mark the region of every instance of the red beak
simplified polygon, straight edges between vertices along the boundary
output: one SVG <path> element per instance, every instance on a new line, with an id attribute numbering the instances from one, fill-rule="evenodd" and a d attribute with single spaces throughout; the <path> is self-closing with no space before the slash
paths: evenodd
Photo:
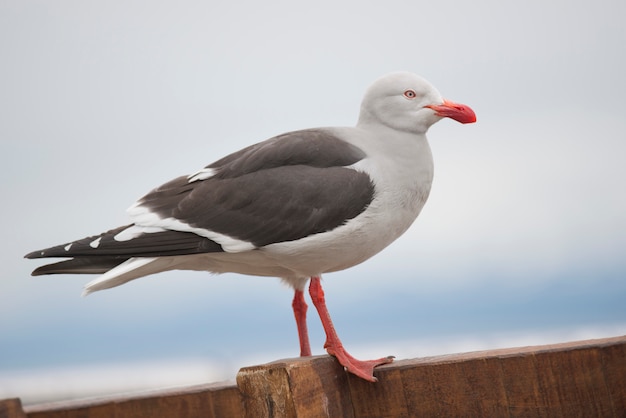
<path id="1" fill-rule="evenodd" d="M 460 104 L 450 101 L 444 99 L 443 104 L 439 105 L 430 105 L 424 106 L 434 110 L 436 115 L 442 117 L 448 117 L 457 121 L 461 123 L 472 123 L 476 122 L 476 116 L 474 112 L 470 107 L 466 105 Z"/>

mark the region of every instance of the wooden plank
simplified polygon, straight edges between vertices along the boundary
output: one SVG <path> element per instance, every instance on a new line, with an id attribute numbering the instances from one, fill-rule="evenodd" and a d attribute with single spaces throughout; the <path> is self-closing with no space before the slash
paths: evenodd
<path id="1" fill-rule="evenodd" d="M 190 418 L 203 417 L 208 418 L 227 417 L 244 417 L 242 397 L 238 389 L 234 384 L 217 383 L 219 384 L 201 385 L 176 390 L 156 391 L 130 396 L 48 404 L 26 407 L 27 418 L 101 418 L 122 417 L 127 418 L 171 417 Z"/>
<path id="2" fill-rule="evenodd" d="M 605 383 L 600 356 L 600 350 L 591 348 L 583 348 L 567 351 L 548 351 L 536 353 L 539 386 L 545 403 L 543 409 L 549 416 L 572 417 L 586 417 L 595 416 L 602 417 L 611 416 L 611 407 L 610 396 Z"/>
<path id="3" fill-rule="evenodd" d="M 243 368 L 237 375 L 237 386 L 220 384 L 202 385 L 173 391 L 169 390 L 130 396 L 34 406 L 23 408 L 29 418 L 178 417 L 285 417 L 289 418 L 322 417 L 364 418 L 442 416 L 537 417 L 626 417 L 626 336 L 612 338 L 534 347 L 513 348 L 397 361 L 376 369 L 377 383 L 370 383 L 349 374 L 330 355 L 283 360 L 263 365 Z M 18 400 L 0 401 L 0 418 L 23 418 Z"/>
<path id="4" fill-rule="evenodd" d="M 266 418 L 275 417 L 296 418 L 319 417 L 340 417 L 353 418 L 346 373 L 333 357 L 327 356 L 317 356 L 277 361 L 264 365 L 242 368 L 237 375 L 237 384 L 243 396 L 247 418 Z"/>
<path id="5" fill-rule="evenodd" d="M 0 418 L 27 418 L 22 408 L 21 400 L 17 398 L 12 398 L 10 399 L 0 400 Z"/>
<path id="6" fill-rule="evenodd" d="M 626 343 L 622 344 L 608 345 L 602 350 L 601 360 L 607 388 L 609 390 L 612 406 L 614 416 L 626 416 Z"/>
<path id="7" fill-rule="evenodd" d="M 625 417 L 626 347 L 626 336 L 608 339 L 537 347 L 497 350 L 400 361 L 375 369 L 380 383 L 372 385 L 351 376 L 349 380 L 355 418 L 375 417 L 464 416 L 515 417 L 529 416 L 538 417 Z"/>
<path id="8" fill-rule="evenodd" d="M 351 392 L 356 416 L 365 418 L 384 417 L 443 416 L 503 416 L 506 412 L 506 394 L 500 366 L 497 359 L 488 359 L 478 358 L 459 361 L 448 359 L 441 361 L 436 358 L 397 361 L 395 365 L 388 365 L 380 367 L 375 374 L 384 385 L 372 384 L 350 377 Z M 390 396 L 396 399 L 388 405 L 386 400 Z"/>

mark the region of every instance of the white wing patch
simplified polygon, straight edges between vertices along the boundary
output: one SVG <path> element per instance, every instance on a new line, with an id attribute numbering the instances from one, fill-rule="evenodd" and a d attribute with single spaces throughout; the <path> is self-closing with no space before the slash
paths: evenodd
<path id="1" fill-rule="evenodd" d="M 90 247 L 91 247 L 95 249 L 100 245 L 100 242 L 102 237 L 100 237 L 89 243 Z"/>
<path id="2" fill-rule="evenodd" d="M 161 218 L 155 213 L 144 207 L 138 202 L 127 210 L 135 224 L 117 234 L 114 239 L 118 241 L 127 241 L 145 233 L 151 233 L 162 232 L 168 230 L 183 232 L 190 232 L 200 236 L 205 237 L 221 245 L 225 252 L 235 253 L 253 250 L 258 248 L 250 242 L 241 240 L 216 232 L 202 228 L 194 227 L 179 220 L 174 218 Z"/>
<path id="3" fill-rule="evenodd" d="M 196 181 L 205 180 L 211 177 L 215 174 L 215 170 L 211 168 L 203 168 L 195 173 L 188 176 L 187 178 L 189 183 Z"/>
<path id="4" fill-rule="evenodd" d="M 124 241 L 128 241 L 138 237 L 139 236 L 146 233 L 151 233 L 164 232 L 166 229 L 159 227 L 153 227 L 134 225 L 125 229 L 117 234 L 113 238 L 114 240 L 119 242 Z"/>

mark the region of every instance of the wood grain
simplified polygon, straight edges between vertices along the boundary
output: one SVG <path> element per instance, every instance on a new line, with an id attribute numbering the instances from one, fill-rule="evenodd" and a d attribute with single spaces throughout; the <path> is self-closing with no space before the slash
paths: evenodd
<path id="1" fill-rule="evenodd" d="M 234 384 L 217 383 L 219 384 L 200 385 L 177 390 L 158 391 L 125 397 L 107 398 L 83 401 L 65 402 L 34 406 L 26 408 L 27 418 L 122 418 L 176 417 L 181 418 L 200 418 L 243 417 L 244 413 L 242 400 L 240 392 Z"/>
<path id="2" fill-rule="evenodd" d="M 0 400 L 0 418 L 26 418 L 26 414 L 24 413 L 20 399 L 14 398 L 9 399 Z"/>
<path id="3" fill-rule="evenodd" d="M 330 355 L 282 360 L 262 365 L 241 368 L 237 376 L 237 384 L 214 384 L 121 397 L 59 403 L 25 407 L 25 415 L 18 399 L 0 401 L 0 418 L 27 418 L 182 417 L 245 417 L 250 418 L 283 417 L 289 418 L 328 417 L 354 418 L 483 416 L 498 417 L 626 417 L 626 336 L 534 347 L 511 348 L 398 361 L 376 368 L 377 383 L 369 383 L 346 372 Z"/>

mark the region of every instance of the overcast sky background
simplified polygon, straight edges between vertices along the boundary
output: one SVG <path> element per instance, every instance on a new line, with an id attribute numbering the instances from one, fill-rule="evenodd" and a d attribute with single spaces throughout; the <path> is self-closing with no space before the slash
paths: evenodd
<path id="1" fill-rule="evenodd" d="M 196 272 L 172 272 L 138 280 L 121 287 L 81 299 L 82 286 L 92 278 L 76 276 L 29 277 L 31 270 L 43 263 L 22 259 L 24 253 L 98 233 L 129 221 L 124 210 L 150 189 L 178 175 L 190 173 L 234 150 L 284 132 L 309 127 L 354 125 L 362 96 L 371 81 L 392 70 L 410 70 L 430 80 L 446 98 L 472 106 L 479 123 L 465 126 L 445 119 L 428 132 L 437 170 L 430 200 L 411 230 L 375 258 L 350 270 L 325 276 L 328 306 L 348 350 L 360 357 L 394 355 L 403 358 L 467 350 L 626 334 L 626 80 L 626 4 L 622 1 L 475 1 L 299 2 L 0 1 L 0 181 L 2 237 L 0 241 L 0 397 L 19 396 L 27 402 L 141 388 L 232 379 L 240 367 L 298 355 L 297 336 L 290 305 L 293 293 L 277 280 L 230 275 L 215 277 Z M 309 322 L 314 354 L 322 354 L 324 335 L 313 310 Z"/>

